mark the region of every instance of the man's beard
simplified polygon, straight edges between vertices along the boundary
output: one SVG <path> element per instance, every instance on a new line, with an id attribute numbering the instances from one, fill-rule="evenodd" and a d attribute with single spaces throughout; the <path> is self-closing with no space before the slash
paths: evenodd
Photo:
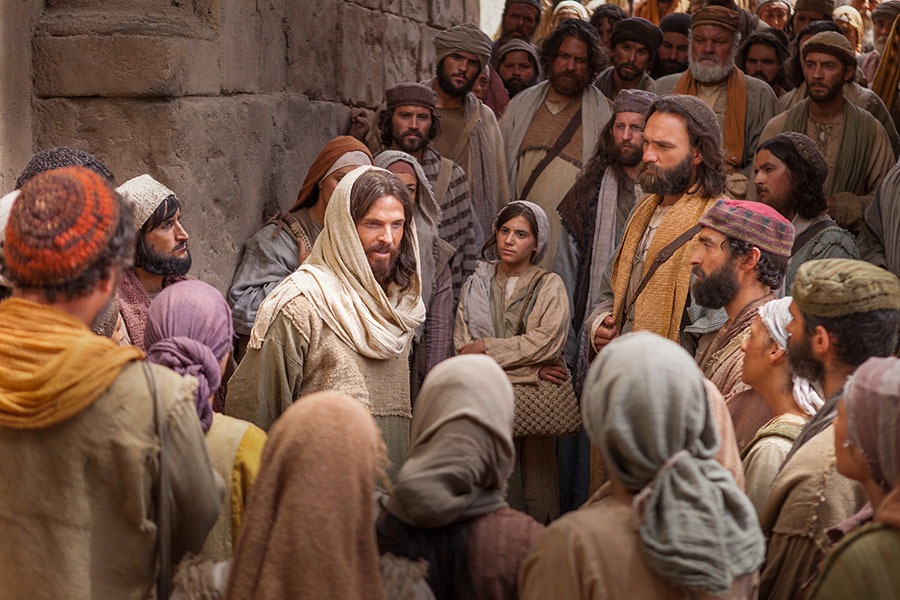
<path id="1" fill-rule="evenodd" d="M 428 141 L 426 137 L 416 130 L 408 130 L 397 136 L 392 130 L 392 140 L 401 150 L 409 154 L 415 154 L 427 145 Z"/>
<path id="2" fill-rule="evenodd" d="M 693 297 L 700 306 L 713 309 L 723 308 L 733 299 L 738 290 L 739 284 L 735 270 L 735 261 L 729 259 L 725 264 L 712 271 L 707 277 L 697 264 L 692 269 L 692 273 L 695 277 L 692 287 Z"/>
<path id="3" fill-rule="evenodd" d="M 630 82 L 635 81 L 641 78 L 643 71 L 639 70 L 633 63 L 624 63 L 614 67 L 616 72 L 620 79 Z M 623 71 L 627 68 L 631 69 L 631 74 L 627 74 Z"/>
<path id="4" fill-rule="evenodd" d="M 825 92 L 818 88 L 815 92 L 812 87 L 808 85 L 808 93 L 809 97 L 813 102 L 820 103 L 829 102 L 838 95 L 842 91 L 843 81 L 839 81 L 834 86 L 827 86 Z"/>
<path id="5" fill-rule="evenodd" d="M 772 86 L 774 82 L 770 81 L 765 74 L 765 73 L 760 71 L 751 75 L 751 76 L 760 80 Z"/>
<path id="6" fill-rule="evenodd" d="M 803 339 L 795 341 L 792 336 L 788 341 L 788 362 L 792 371 L 796 376 L 804 378 L 815 383 L 822 383 L 824 376 L 824 365 L 813 356 L 810 339 L 804 335 Z"/>
<path id="7" fill-rule="evenodd" d="M 442 91 L 447 94 L 454 97 L 464 97 L 473 89 L 477 79 L 477 75 L 470 80 L 466 78 L 466 84 L 460 87 L 457 86 L 446 72 L 442 64 L 437 70 L 437 82 Z M 466 77 L 463 73 L 464 79 Z"/>
<path id="8" fill-rule="evenodd" d="M 642 148 L 628 144 L 624 143 L 613 145 L 610 152 L 610 162 L 625 167 L 634 167 L 639 165 L 642 160 Z"/>
<path id="9" fill-rule="evenodd" d="M 690 152 L 688 152 L 683 160 L 677 165 L 670 169 L 664 169 L 649 163 L 641 163 L 638 169 L 638 180 L 642 190 L 646 193 L 665 195 L 683 194 L 689 189 L 693 175 Z"/>
<path id="10" fill-rule="evenodd" d="M 399 248 L 390 244 L 383 244 L 377 243 L 370 246 L 366 249 L 366 256 L 373 274 L 377 282 L 382 286 L 392 279 L 399 257 Z M 390 252 L 390 257 L 386 259 L 374 258 L 371 255 L 376 252 L 383 253 Z"/>
<path id="11" fill-rule="evenodd" d="M 591 83 L 592 78 L 588 73 L 583 77 L 578 77 L 573 71 L 565 71 L 557 73 L 553 73 L 548 77 L 551 85 L 555 91 L 564 96 L 573 97 L 581 94 L 586 87 Z"/>
<path id="12" fill-rule="evenodd" d="M 878 38 L 873 41 L 873 45 L 875 49 L 879 52 L 879 54 L 883 55 L 888 37 L 884 37 L 882 38 Z"/>
<path id="13" fill-rule="evenodd" d="M 721 81 L 727 78 L 732 71 L 735 63 L 736 51 L 737 47 L 734 47 L 724 65 L 719 64 L 717 55 L 712 54 L 702 53 L 698 59 L 695 61 L 689 53 L 689 67 L 694 78 L 698 81 L 704 83 L 713 83 Z M 714 58 L 715 64 L 709 63 L 702 58 Z"/>
<path id="14" fill-rule="evenodd" d="M 504 81 L 504 85 L 508 92 L 510 99 L 520 92 L 534 85 L 534 80 L 526 82 L 517 77 L 513 76 Z"/>
<path id="15" fill-rule="evenodd" d="M 136 261 L 135 266 L 144 270 L 153 275 L 168 276 L 182 276 L 187 274 L 192 264 L 192 260 L 190 252 L 185 243 L 186 257 L 180 258 L 170 255 L 164 255 L 145 245 L 140 261 Z"/>
<path id="16" fill-rule="evenodd" d="M 760 201 L 773 208 L 786 218 L 793 212 L 793 204 L 791 200 L 792 197 L 796 197 L 793 191 L 789 197 L 776 198 L 770 195 L 766 196 L 765 199 L 761 199 Z M 768 190 L 763 186 L 756 185 L 758 196 L 761 190 Z"/>
<path id="17" fill-rule="evenodd" d="M 682 73 L 688 68 L 688 64 L 673 60 L 659 60 L 657 66 L 655 79 L 659 79 L 661 77 L 677 73 Z"/>

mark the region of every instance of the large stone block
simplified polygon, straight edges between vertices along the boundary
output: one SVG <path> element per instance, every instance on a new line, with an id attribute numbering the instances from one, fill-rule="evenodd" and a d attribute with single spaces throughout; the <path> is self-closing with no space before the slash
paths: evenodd
<path id="1" fill-rule="evenodd" d="M 427 0 L 400 0 L 401 4 L 401 15 L 407 18 L 424 23 L 428 21 L 429 17 L 429 4 Z"/>
<path id="2" fill-rule="evenodd" d="M 405 81 L 418 81 L 418 56 L 420 49 L 420 29 L 417 23 L 402 18 L 389 15 L 385 15 L 384 44 L 384 87 L 388 88 Z"/>
<path id="3" fill-rule="evenodd" d="M 278 92 L 284 89 L 287 76 L 287 62 L 285 58 L 286 43 L 283 24 L 285 7 L 284 0 L 262 0 L 254 3 L 238 1 L 231 1 L 226 3 L 220 40 L 222 75 L 222 91 L 228 93 L 245 92 Z"/>
<path id="4" fill-rule="evenodd" d="M 447 28 L 461 23 L 465 21 L 464 4 L 462 0 L 431 0 L 430 4 L 429 23 L 442 28 Z"/>
<path id="5" fill-rule="evenodd" d="M 288 91 L 303 94 L 316 99 L 337 98 L 340 82 L 337 71 L 341 30 L 339 9 L 344 3 L 340 0 L 318 0 L 309 3 L 290 0 L 286 4 L 285 27 L 286 50 L 288 77 Z"/>
<path id="6" fill-rule="evenodd" d="M 433 43 L 434 38 L 441 30 L 423 25 L 421 29 L 421 40 L 418 69 L 419 69 L 419 79 L 424 80 L 433 77 L 435 73 L 436 61 Z"/>
<path id="7" fill-rule="evenodd" d="M 341 42 L 338 49 L 339 61 L 335 76 L 339 82 L 339 100 L 345 104 L 374 106 L 380 103 L 383 95 L 385 70 L 382 37 L 385 27 L 385 17 L 382 13 L 366 9 L 351 3 L 345 3 L 341 9 Z"/>
<path id="8" fill-rule="evenodd" d="M 4 81 L 0 89 L 0 115 L 3 125 L 0 129 L 0 194 L 13 189 L 17 175 L 28 161 L 32 153 L 32 112 L 31 107 L 32 85 L 31 52 L 31 0 L 8 0 L 0 3 L 0 27 L 3 43 L 0 47 L 0 80 Z"/>
<path id="9" fill-rule="evenodd" d="M 116 96 L 176 96 L 219 93 L 218 47 L 214 41 L 186 38 L 132 35 L 91 36 L 81 35 L 61 37 L 42 35 L 35 38 L 33 59 L 35 92 L 39 97 Z"/>

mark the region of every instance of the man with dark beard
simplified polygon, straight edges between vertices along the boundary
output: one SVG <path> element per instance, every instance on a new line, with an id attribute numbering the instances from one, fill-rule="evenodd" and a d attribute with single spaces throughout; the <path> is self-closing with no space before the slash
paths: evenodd
<path id="1" fill-rule="evenodd" d="M 738 447 L 741 451 L 773 416 L 762 396 L 742 381 L 743 353 L 741 346 L 761 306 L 775 297 L 774 293 L 781 287 L 794 237 L 794 229 L 791 223 L 771 207 L 757 202 L 720 200 L 701 217 L 698 224 L 703 227 L 698 236 L 698 243 L 690 257 L 694 279 L 691 288 L 694 299 L 699 305 L 712 309 L 724 308 L 729 320 L 718 330 L 704 335 L 695 358 L 702 372 L 721 392 L 732 416 Z"/>
<path id="2" fill-rule="evenodd" d="M 500 123 L 505 145 L 508 183 L 513 200 L 527 200 L 538 204 L 549 216 L 553 214 L 560 201 L 575 181 L 580 170 L 590 159 L 610 116 L 609 102 L 591 83 L 604 66 L 605 56 L 595 29 L 586 22 L 572 19 L 564 22 L 543 40 L 541 51 L 541 64 L 548 79 L 518 94 L 510 103 Z M 560 219 L 550 216 L 549 250 L 540 265 L 549 270 L 552 266 L 561 229 Z"/>
<path id="3" fill-rule="evenodd" d="M 775 30 L 753 32 L 742 45 L 738 53 L 736 65 L 749 76 L 759 79 L 770 85 L 777 97 L 783 96 L 791 87 L 785 74 L 786 63 L 790 57 L 785 38 L 781 33 Z"/>
<path id="4" fill-rule="evenodd" d="M 507 169 L 503 141 L 494 112 L 471 93 L 477 79 L 491 56 L 492 42 L 475 24 L 468 23 L 452 27 L 437 34 L 433 42 L 436 56 L 435 77 L 424 83 L 437 93 L 436 112 L 441 122 L 441 130 L 433 141 L 434 147 L 441 155 L 459 164 L 465 172 L 469 183 L 470 196 L 482 232 L 491 231 L 496 214 L 511 199 L 505 175 Z"/>
<path id="5" fill-rule="evenodd" d="M 659 26 L 664 35 L 659 48 L 656 65 L 652 73 L 653 79 L 659 79 L 665 76 L 683 72 L 688 68 L 689 54 L 689 39 L 691 23 L 691 16 L 684 13 L 673 13 L 662 19 Z"/>
<path id="6" fill-rule="evenodd" d="M 753 156 L 764 126 L 775 114 L 776 97 L 771 87 L 758 79 L 747 76 L 734 64 L 741 40 L 739 13 L 722 6 L 710 5 L 693 13 L 690 40 L 689 70 L 682 74 L 664 77 L 656 81 L 653 89 L 660 97 L 672 94 L 688 94 L 700 98 L 715 112 L 723 135 L 722 142 L 725 155 L 724 169 L 727 175 L 727 190 L 730 197 L 744 198 L 752 176 Z"/>
<path id="7" fill-rule="evenodd" d="M 693 239 L 699 230 L 697 222 L 722 194 L 725 184 L 722 163 L 721 135 L 715 114 L 702 100 L 692 96 L 676 95 L 657 100 L 649 109 L 643 133 L 643 162 L 638 169 L 638 181 L 645 195 L 632 212 L 615 255 L 608 263 L 597 292 L 598 305 L 584 322 L 591 342 L 590 359 L 619 334 L 635 330 L 648 330 L 681 343 L 693 354 L 697 340 L 684 328 L 702 319 L 712 330 L 722 325 L 728 317 L 723 311 L 713 312 L 696 304 L 690 296 L 691 268 L 689 258 L 697 244 Z"/>
<path id="8" fill-rule="evenodd" d="M 502 57 L 499 51 L 509 40 L 516 39 L 530 44 L 534 37 L 540 23 L 542 9 L 541 0 L 506 0 L 497 39 L 493 42 L 490 61 L 492 69 L 497 71 Z"/>
<path id="9" fill-rule="evenodd" d="M 193 261 L 187 244 L 189 236 L 181 224 L 181 205 L 174 192 L 149 175 L 145 174 L 127 181 L 116 190 L 132 206 L 135 231 L 135 257 L 133 267 L 124 270 L 118 296 L 120 313 L 124 324 L 125 342 L 144 349 L 144 328 L 150 303 L 163 288 L 185 279 Z"/>
<path id="10" fill-rule="evenodd" d="M 612 32 L 611 66 L 600 73 L 594 84 L 613 102 L 619 91 L 623 89 L 650 89 L 654 81 L 648 73 L 655 62 L 658 49 L 663 37 L 661 29 L 643 18 L 633 17 L 617 22 Z"/>
<path id="11" fill-rule="evenodd" d="M 868 499 L 862 485 L 836 472 L 834 422 L 845 383 L 854 370 L 872 356 L 890 356 L 896 351 L 898 326 L 900 322 L 900 283 L 892 273 L 865 262 L 845 259 L 824 259 L 805 263 L 799 269 L 792 287 L 791 320 L 787 325 L 789 363 L 793 372 L 819 386 L 826 401 L 797 437 L 773 485 L 760 514 L 760 524 L 769 542 L 766 565 L 760 576 L 760 597 L 784 600 L 797 597 L 804 584 L 810 580 L 833 542 L 827 530 L 857 514 Z"/>
<path id="12" fill-rule="evenodd" d="M 780 133 L 791 131 L 805 134 L 813 140 L 825 158 L 830 169 L 823 185 L 828 207 L 828 213 L 837 224 L 855 233 L 860 230 L 864 209 L 871 201 L 878 185 L 893 165 L 895 158 L 888 135 L 879 121 L 869 113 L 847 100 L 842 92 L 845 83 L 852 78 L 856 68 L 855 54 L 846 37 L 837 32 L 825 31 L 812 36 L 802 45 L 802 63 L 809 96 L 774 118 L 767 124 L 760 138 L 761 142 Z"/>
<path id="13" fill-rule="evenodd" d="M 829 258 L 860 258 L 854 236 L 836 224 L 826 213 L 826 201 L 822 186 L 828 172 L 828 165 L 813 141 L 803 134 L 788 132 L 765 141 L 760 145 L 756 155 L 756 175 L 754 181 L 758 200 L 774 208 L 783 216 L 791 221 L 795 228 L 795 239 L 785 277 L 784 288 L 790 291 L 796 272 L 805 261 Z"/>
<path id="14" fill-rule="evenodd" d="M 496 53 L 498 65 L 497 71 L 509 95 L 510 99 L 520 92 L 536 84 L 540 74 L 539 65 L 539 57 L 536 49 L 531 43 L 518 39 L 511 39 L 503 44 Z"/>

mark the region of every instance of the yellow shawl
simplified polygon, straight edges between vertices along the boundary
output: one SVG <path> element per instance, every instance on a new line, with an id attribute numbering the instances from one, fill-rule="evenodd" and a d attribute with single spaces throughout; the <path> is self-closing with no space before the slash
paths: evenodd
<path id="1" fill-rule="evenodd" d="M 92 405 L 117 377 L 127 362 L 143 359 L 143 352 L 135 347 L 119 347 L 110 340 L 93 334 L 81 320 L 59 309 L 17 298 L 12 298 L 0 303 L 0 426 L 21 429 L 35 429 L 48 427 L 63 422 Z"/>
<path id="2" fill-rule="evenodd" d="M 900 34 L 898 30 L 898 20 L 894 21 L 889 37 L 885 46 L 885 50 L 880 59 L 876 73 L 871 84 L 871 88 L 882 100 L 887 108 L 891 110 L 898 88 L 898 81 L 900 81 L 900 64 L 897 53 L 894 49 Z"/>
<path id="3" fill-rule="evenodd" d="M 652 22 L 653 24 L 658 26 L 661 20 L 665 17 L 675 12 L 687 13 L 691 3 L 686 0 L 673 0 L 669 4 L 668 8 L 662 13 L 659 9 L 658 0 L 645 0 L 642 2 L 638 3 L 634 10 L 634 16 L 643 18 Z"/>
<path id="4" fill-rule="evenodd" d="M 647 330 L 677 342 L 683 312 L 690 288 L 691 265 L 689 259 L 696 245 L 696 240 L 691 240 L 678 249 L 669 259 L 659 267 L 636 301 L 631 331 Z M 627 226 L 614 263 L 612 274 L 612 284 L 614 295 L 614 314 L 617 330 L 622 331 L 622 312 L 631 275 L 631 268 L 638 245 L 657 207 L 663 199 L 660 195 L 647 196 L 636 208 Z M 702 214 L 714 204 L 717 198 L 705 198 L 687 193 L 675 203 L 663 218 L 652 240 L 644 262 L 644 274 L 648 269 L 659 251 L 688 229 L 697 223 Z"/>

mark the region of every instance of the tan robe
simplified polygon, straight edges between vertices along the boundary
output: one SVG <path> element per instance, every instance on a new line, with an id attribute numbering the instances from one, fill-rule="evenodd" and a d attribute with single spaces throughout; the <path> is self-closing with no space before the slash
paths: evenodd
<path id="1" fill-rule="evenodd" d="M 798 415 L 784 414 L 775 417 L 761 429 L 750 443 L 744 449 L 742 455 L 745 479 L 745 492 L 760 515 L 766 499 L 786 457 L 792 446 L 794 440 L 808 420 Z"/>

